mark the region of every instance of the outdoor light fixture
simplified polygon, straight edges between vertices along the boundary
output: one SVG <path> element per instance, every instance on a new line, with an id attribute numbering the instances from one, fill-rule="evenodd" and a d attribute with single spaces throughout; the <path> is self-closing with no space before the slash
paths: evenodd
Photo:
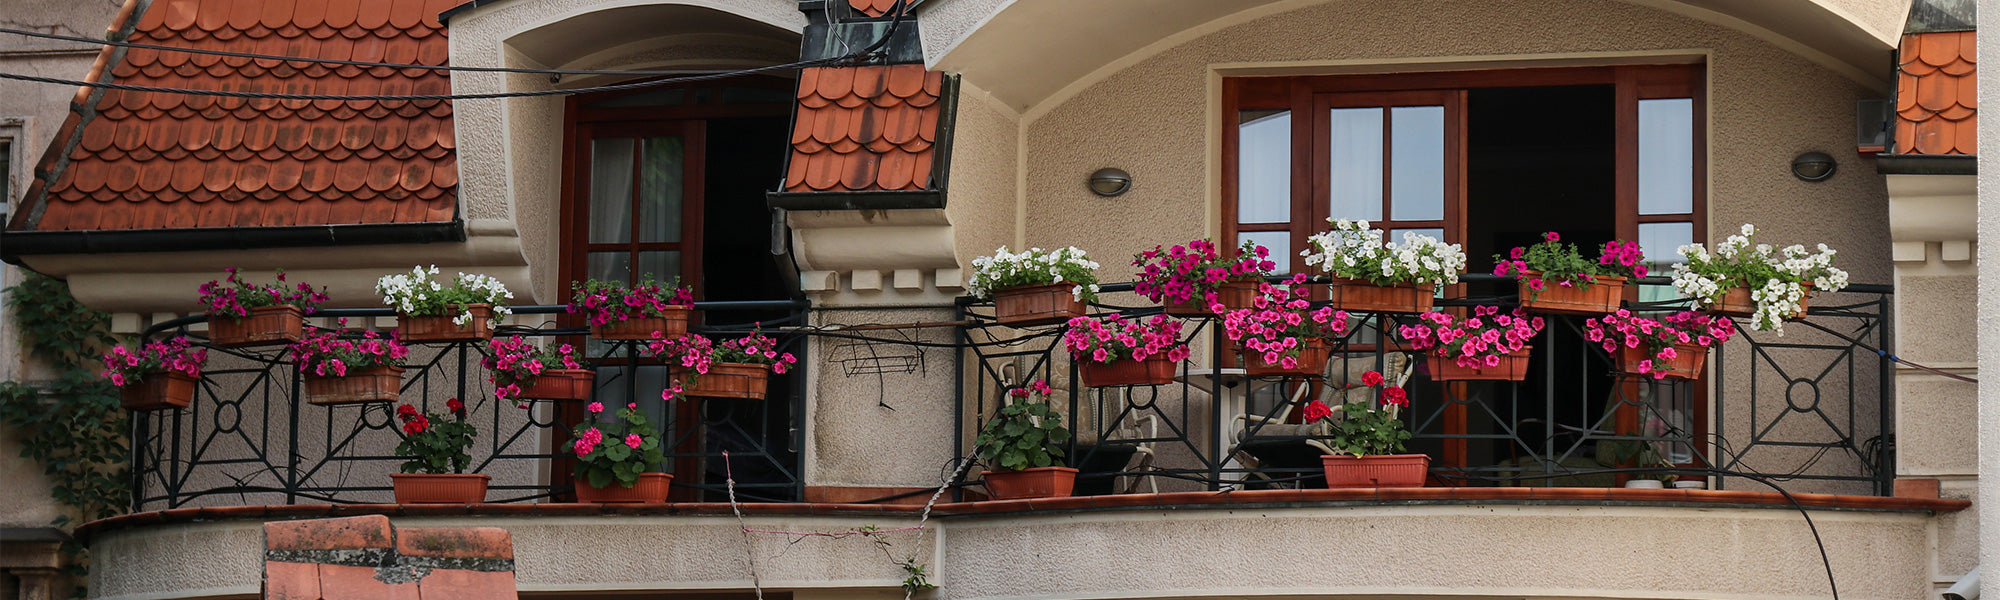
<path id="1" fill-rule="evenodd" d="M 1120 169 L 1107 167 L 1094 172 L 1089 178 L 1088 185 L 1092 192 L 1102 197 L 1115 197 L 1127 192 L 1131 188 L 1132 182 L 1131 176 L 1126 172 Z"/>
<path id="2" fill-rule="evenodd" d="M 1796 157 L 1791 164 L 1791 170 L 1794 175 L 1801 180 L 1811 182 L 1823 181 L 1831 177 L 1836 170 L 1837 165 L 1830 155 L 1820 152 L 1807 152 Z"/>

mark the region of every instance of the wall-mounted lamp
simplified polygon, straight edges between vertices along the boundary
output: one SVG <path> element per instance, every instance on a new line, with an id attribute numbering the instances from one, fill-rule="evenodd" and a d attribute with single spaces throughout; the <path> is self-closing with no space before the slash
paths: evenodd
<path id="1" fill-rule="evenodd" d="M 1092 192 L 1102 197 L 1113 197 L 1118 196 L 1130 190 L 1132 185 L 1132 178 L 1128 173 L 1120 169 L 1107 167 L 1094 172 L 1089 178 L 1088 185 Z"/>
<path id="2" fill-rule="evenodd" d="M 1791 164 L 1791 170 L 1794 175 L 1801 180 L 1811 182 L 1823 181 L 1831 177 L 1837 169 L 1837 164 L 1830 155 L 1820 152 L 1807 152 L 1796 157 Z"/>

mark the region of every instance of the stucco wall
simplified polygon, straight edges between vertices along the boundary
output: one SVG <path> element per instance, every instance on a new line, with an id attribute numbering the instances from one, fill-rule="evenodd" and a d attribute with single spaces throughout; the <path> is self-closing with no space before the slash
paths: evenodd
<path id="1" fill-rule="evenodd" d="M 959 94 L 953 141 L 946 216 L 952 224 L 956 255 L 961 268 L 970 274 L 972 258 L 991 254 L 998 246 L 1014 244 L 1017 232 L 1017 182 L 1020 144 L 1019 116 L 1007 110 L 976 85 L 962 84 Z"/>

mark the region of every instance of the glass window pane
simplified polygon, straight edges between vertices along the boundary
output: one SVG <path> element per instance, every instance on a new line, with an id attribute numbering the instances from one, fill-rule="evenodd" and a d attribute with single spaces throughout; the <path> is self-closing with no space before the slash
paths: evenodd
<path id="1" fill-rule="evenodd" d="M 1287 274 L 1291 272 L 1294 254 L 1292 249 L 1290 232 L 1281 231 L 1268 231 L 1264 232 L 1238 232 L 1239 244 L 1243 241 L 1250 241 L 1271 249 L 1270 260 L 1275 263 L 1279 274 Z"/>
<path id="2" fill-rule="evenodd" d="M 618 251 L 616 252 L 594 252 L 589 254 L 587 261 L 587 277 L 601 281 L 610 281 L 631 282 L 630 256 L 628 252 Z"/>
<path id="3" fill-rule="evenodd" d="M 1642 223 L 1638 225 L 1639 241 L 1653 275 L 1666 276 L 1672 265 L 1683 261 L 1676 249 L 1694 242 L 1694 230 L 1691 222 L 1668 222 L 1664 223 Z M 1671 284 L 1640 285 L 1639 302 L 1656 302 L 1674 299 L 1678 296 Z"/>
<path id="4" fill-rule="evenodd" d="M 681 225 L 684 167 L 684 145 L 681 137 L 652 137 L 643 140 L 640 186 L 640 242 L 677 242 L 681 240 Z"/>
<path id="5" fill-rule="evenodd" d="M 1440 220 L 1444 218 L 1444 111 L 1442 106 L 1415 106 L 1391 108 L 1391 213 L 1394 220 Z"/>
<path id="6" fill-rule="evenodd" d="M 1693 184 L 1693 106 L 1691 98 L 1640 100 L 1638 104 L 1639 182 L 1639 214 L 1691 214 L 1694 199 Z"/>
<path id="7" fill-rule="evenodd" d="M 1289 110 L 1243 111 L 1239 112 L 1238 165 L 1238 221 L 1244 223 L 1281 223 L 1290 221 L 1291 185 L 1291 120 Z"/>
<path id="8" fill-rule="evenodd" d="M 644 251 L 639 253 L 639 267 L 637 275 L 642 278 L 650 275 L 654 280 L 665 284 L 670 283 L 681 277 L 680 268 L 680 251 Z"/>
<path id="9" fill-rule="evenodd" d="M 622 243 L 630 241 L 630 230 L 633 156 L 635 139 L 631 138 L 597 138 L 592 143 L 591 167 L 590 226 L 589 241 L 595 243 Z"/>
<path id="10" fill-rule="evenodd" d="M 1382 216 L 1383 170 L 1382 144 L 1383 140 L 1383 110 L 1379 108 L 1337 108 L 1331 110 L 1330 163 L 1330 217 L 1338 219 L 1353 219 L 1380 220 Z"/>

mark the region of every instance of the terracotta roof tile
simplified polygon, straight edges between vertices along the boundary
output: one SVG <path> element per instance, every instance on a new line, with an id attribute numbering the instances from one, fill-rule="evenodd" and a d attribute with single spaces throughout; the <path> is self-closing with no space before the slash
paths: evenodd
<path id="1" fill-rule="evenodd" d="M 1895 128 L 1895 149 L 1900 154 L 1977 155 L 1977 95 L 1975 31 L 1912 34 L 1904 37 L 1900 49 Z"/>
<path id="2" fill-rule="evenodd" d="M 10 227 L 43 231 L 213 226 L 267 226 L 450 221 L 455 215 L 457 178 L 449 101 L 331 101 L 223 98 L 112 90 L 91 106 L 95 115 L 72 114 L 51 149 L 77 139 L 76 149 L 65 156 L 53 151 L 40 163 L 54 181 L 36 181 L 29 189 L 44 207 L 32 223 L 25 209 Z M 448 59 L 448 40 L 435 15 L 466 0 L 156 0 L 138 19 L 132 39 L 151 44 L 289 56 L 439 65 Z M 448 75 L 421 69 L 372 68 L 134 49 L 116 64 L 98 67 L 119 84 L 309 94 L 436 94 L 450 91 Z"/>
<path id="3" fill-rule="evenodd" d="M 942 106 L 939 102 L 943 73 L 925 70 L 920 64 L 802 69 L 797 96 L 799 101 L 791 139 L 793 150 L 789 159 L 785 188 L 789 192 L 885 190 L 918 190 L 931 188 L 931 168 Z"/>
<path id="4" fill-rule="evenodd" d="M 886 15 L 894 7 L 896 0 L 848 0 L 851 7 L 861 13 L 871 17 L 880 17 Z"/>

